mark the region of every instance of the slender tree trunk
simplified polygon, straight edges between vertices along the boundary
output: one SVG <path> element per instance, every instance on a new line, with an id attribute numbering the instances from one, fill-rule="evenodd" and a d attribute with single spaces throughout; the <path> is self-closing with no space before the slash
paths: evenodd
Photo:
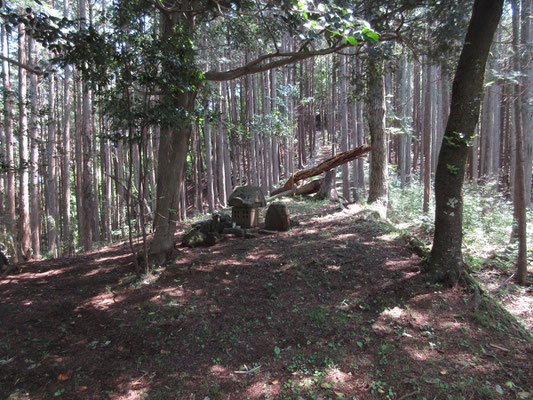
<path id="1" fill-rule="evenodd" d="M 413 157 L 412 168 L 413 172 L 417 171 L 418 162 L 420 153 L 420 144 L 422 137 L 420 126 L 420 112 L 421 108 L 420 89 L 420 66 L 416 59 L 413 63 L 413 105 L 412 114 L 413 136 L 417 139 L 413 147 Z M 420 168 L 419 175 L 422 176 L 422 172 Z"/>
<path id="2" fill-rule="evenodd" d="M 209 212 L 213 212 L 215 208 L 214 194 L 213 187 L 214 184 L 213 179 L 212 156 L 211 141 L 211 127 L 209 122 L 206 122 L 204 128 L 204 138 L 206 158 L 207 180 L 207 195 L 209 210 Z"/>
<path id="3" fill-rule="evenodd" d="M 39 110 L 38 79 L 36 74 L 30 74 L 31 100 L 31 110 L 29 123 L 30 143 L 30 178 L 29 176 L 30 184 L 30 222 L 33 254 L 34 258 L 40 258 L 40 232 L 41 210 L 39 199 L 40 198 L 39 185 L 39 144 L 40 140 L 39 133 L 39 124 L 38 120 Z M 33 54 L 34 40 L 30 37 L 28 51 L 31 65 L 33 66 L 37 63 Z"/>
<path id="4" fill-rule="evenodd" d="M 91 168 L 91 155 L 92 151 L 91 146 L 91 109 L 90 100 L 91 96 L 88 84 L 82 82 L 80 87 L 82 102 L 80 121 L 81 127 L 80 133 L 81 147 L 81 154 L 82 158 L 80 175 L 81 179 L 80 197 L 81 203 L 81 214 L 82 227 L 81 236 L 84 249 L 87 251 L 91 249 L 94 238 L 94 211 L 93 186 Z M 87 17 L 86 0 L 80 0 L 79 4 L 81 24 L 85 26 Z"/>
<path id="5" fill-rule="evenodd" d="M 9 65 L 6 59 L 9 58 L 8 35 L 3 24 L 1 28 L 2 44 L 2 54 L 5 58 L 2 62 L 3 96 L 4 98 L 4 129 L 6 141 L 6 161 L 8 168 L 7 174 L 6 195 L 6 216 L 4 220 L 7 230 L 11 235 L 14 244 L 16 247 L 17 227 L 16 219 L 15 186 L 15 167 L 14 152 L 13 129 L 13 89 L 11 83 Z"/>
<path id="6" fill-rule="evenodd" d="M 28 260 L 32 257 L 29 209 L 29 179 L 28 166 L 29 156 L 27 110 L 26 109 L 27 91 L 26 70 L 20 66 L 19 71 L 19 129 L 20 133 L 19 138 L 20 177 L 19 186 L 19 249 L 19 258 L 24 261 Z M 26 34 L 24 24 L 18 26 L 19 62 L 22 66 L 26 64 Z"/>
<path id="7" fill-rule="evenodd" d="M 58 237 L 57 233 L 59 213 L 57 208 L 58 204 L 57 197 L 58 192 L 56 166 L 56 150 L 57 146 L 56 139 L 55 101 L 55 74 L 51 74 L 49 81 L 49 109 L 48 130 L 47 149 L 46 147 L 47 159 L 47 209 L 48 213 L 46 218 L 47 224 L 48 251 L 52 254 L 54 258 L 58 258 L 58 250 L 57 241 Z"/>
<path id="8" fill-rule="evenodd" d="M 521 36 L 520 40 L 521 52 L 521 84 L 522 88 L 521 95 L 522 125 L 524 156 L 525 160 L 524 165 L 525 169 L 524 172 L 525 188 L 526 192 L 525 197 L 526 207 L 531 206 L 532 196 L 533 153 L 533 89 L 531 86 L 533 82 L 533 59 L 532 55 L 533 47 L 533 43 L 531 43 L 531 28 L 533 24 L 531 23 L 533 2 L 532 0 L 522 0 L 521 25 Z"/>
<path id="9" fill-rule="evenodd" d="M 63 111 L 63 145 L 61 161 L 62 196 L 63 237 L 65 244 L 64 249 L 68 255 L 72 254 L 74 250 L 71 228 L 70 212 L 71 188 L 70 189 L 71 179 L 70 161 L 71 155 L 71 125 L 70 121 L 71 111 L 71 93 L 70 89 L 71 73 L 70 67 L 66 65 L 64 74 Z M 64 3 L 65 15 L 68 18 L 68 5 L 66 0 Z"/>
<path id="10" fill-rule="evenodd" d="M 521 92 L 524 90 L 518 82 L 514 86 L 515 101 L 514 99 L 515 136 L 516 144 L 515 171 L 514 190 L 514 216 L 516 220 L 517 229 L 518 249 L 516 281 L 523 286 L 527 283 L 527 241 L 526 230 L 527 230 L 525 190 L 524 169 L 524 152 L 522 126 L 522 101 Z M 515 72 L 518 73 L 521 69 L 519 46 L 519 0 L 511 1 L 513 13 L 512 17 L 513 35 L 513 64 Z"/>
<path id="11" fill-rule="evenodd" d="M 457 282 L 463 271 L 462 242 L 462 220 L 463 208 L 462 189 L 467 155 L 474 133 L 479 114 L 486 64 L 492 41 L 502 13 L 503 0 L 474 0 L 473 11 L 453 83 L 451 107 L 437 166 L 435 185 L 436 207 L 434 240 L 427 269 L 436 280 L 452 283 Z"/>
<path id="12" fill-rule="evenodd" d="M 348 78 L 347 76 L 346 55 L 340 55 L 340 89 L 341 133 L 341 152 L 348 151 L 348 118 L 347 95 L 347 82 Z M 348 162 L 342 165 L 342 195 L 346 201 L 350 202 L 349 167 Z M 314 117 L 313 122 L 314 124 Z"/>
<path id="13" fill-rule="evenodd" d="M 423 125 L 424 145 L 424 167 L 423 171 L 424 177 L 423 181 L 424 183 L 423 212 L 427 213 L 429 210 L 430 190 L 431 182 L 431 127 L 431 122 L 432 106 L 431 97 L 432 95 L 431 90 L 432 86 L 431 79 L 431 66 L 428 59 L 427 62 L 425 70 L 426 77 L 426 86 L 424 89 L 424 121 Z"/>
<path id="14" fill-rule="evenodd" d="M 218 131 L 216 137 L 217 165 L 217 169 L 218 181 L 217 179 L 218 189 L 219 201 L 222 206 L 225 207 L 227 202 L 227 197 L 225 173 L 224 158 L 224 147 L 223 143 L 226 127 L 226 114 L 227 110 L 222 81 L 219 85 L 220 100 L 219 109 L 221 117 L 221 120 L 218 127 Z"/>
<path id="15" fill-rule="evenodd" d="M 272 138 L 272 187 L 278 185 L 279 181 L 280 170 L 279 149 L 279 141 L 278 137 L 274 136 Z M 277 77 L 276 70 L 274 69 L 270 71 L 270 82 L 271 112 L 274 113 L 277 111 Z"/>

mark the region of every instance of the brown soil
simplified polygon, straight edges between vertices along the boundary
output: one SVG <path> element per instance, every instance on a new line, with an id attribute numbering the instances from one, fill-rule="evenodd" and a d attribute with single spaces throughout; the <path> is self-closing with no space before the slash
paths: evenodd
<path id="1" fill-rule="evenodd" d="M 297 211 L 306 205 L 290 202 L 291 213 L 299 213 L 300 224 L 286 233 L 249 239 L 229 239 L 210 248 L 192 249 L 182 248 L 179 260 L 137 280 L 127 245 L 117 245 L 69 258 L 29 263 L 0 281 L 0 398 L 15 399 L 297 399 L 497 399 L 528 398 L 533 391 L 533 349 L 530 336 L 497 306 L 474 291 L 430 285 L 419 271 L 420 259 L 409 250 L 406 240 L 384 223 L 361 219 L 357 204 L 340 211 L 332 205 L 304 213 Z"/>

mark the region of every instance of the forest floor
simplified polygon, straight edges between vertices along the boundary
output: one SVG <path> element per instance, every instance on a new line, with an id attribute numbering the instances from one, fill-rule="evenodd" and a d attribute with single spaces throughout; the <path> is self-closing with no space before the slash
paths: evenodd
<path id="1" fill-rule="evenodd" d="M 533 398 L 533 347 L 530 333 L 499 305 L 481 293 L 464 287 L 448 288 L 428 283 L 420 270 L 421 259 L 410 250 L 406 236 L 387 223 L 367 218 L 359 205 L 351 205 L 341 210 L 329 204 L 298 200 L 284 200 L 300 223 L 288 232 L 250 239 L 233 238 L 209 248 L 180 248 L 181 256 L 174 262 L 136 279 L 129 246 L 120 244 L 67 258 L 29 263 L 0 281 L 0 399 L 9 399 L 343 399 L 496 399 Z M 524 295 L 532 296 L 531 287 Z"/>

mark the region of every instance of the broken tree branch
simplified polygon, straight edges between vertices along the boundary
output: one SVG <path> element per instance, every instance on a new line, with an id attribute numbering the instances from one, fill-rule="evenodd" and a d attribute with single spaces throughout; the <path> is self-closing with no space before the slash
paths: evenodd
<path id="1" fill-rule="evenodd" d="M 298 171 L 292 175 L 282 187 L 273 191 L 269 200 L 275 195 L 292 190 L 294 185 L 298 186 L 298 182 L 321 174 L 339 166 L 343 164 L 354 160 L 360 158 L 365 154 L 371 150 L 371 147 L 363 145 L 349 151 L 341 153 L 324 161 L 315 167 Z"/>

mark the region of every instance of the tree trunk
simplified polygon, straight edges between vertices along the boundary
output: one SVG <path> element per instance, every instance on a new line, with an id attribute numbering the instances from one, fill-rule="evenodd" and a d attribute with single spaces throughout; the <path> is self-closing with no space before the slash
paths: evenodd
<path id="1" fill-rule="evenodd" d="M 388 184 L 387 139 L 385 128 L 385 86 L 383 72 L 383 60 L 381 55 L 371 50 L 366 65 L 368 81 L 368 86 L 365 100 L 372 151 L 370 165 L 369 195 L 368 200 L 369 203 L 379 202 L 385 211 L 388 203 Z"/>
<path id="2" fill-rule="evenodd" d="M 514 92 L 515 96 L 514 107 L 516 149 L 515 168 L 514 195 L 514 214 L 517 231 L 518 249 L 516 282 L 524 286 L 527 282 L 527 261 L 526 210 L 524 170 L 524 152 L 522 128 L 522 119 L 524 116 L 522 112 L 522 104 L 521 91 L 524 90 L 518 82 L 514 86 Z M 519 5 L 518 0 L 511 1 L 513 14 L 512 18 L 513 38 L 512 42 L 513 48 L 513 64 L 515 73 L 519 73 L 521 69 L 519 46 Z"/>
<path id="3" fill-rule="evenodd" d="M 323 183 L 321 184 L 320 189 L 315 198 L 323 200 L 327 199 L 330 201 L 335 202 L 339 201 L 339 197 L 336 188 L 335 184 L 336 178 L 336 170 L 335 168 L 326 172 L 323 179 Z"/>
<path id="4" fill-rule="evenodd" d="M 30 203 L 30 222 L 33 254 L 34 258 L 40 258 L 40 226 L 41 216 L 39 178 L 39 141 L 40 143 L 38 120 L 39 111 L 38 80 L 37 75 L 31 73 L 30 77 L 31 91 L 31 111 L 29 123 L 30 143 Z M 37 62 L 33 55 L 34 39 L 30 38 L 29 43 L 28 51 L 30 59 L 30 63 L 33 67 Z"/>
<path id="5" fill-rule="evenodd" d="M 533 131 L 532 127 L 533 109 L 533 88 L 531 87 L 532 81 L 533 65 L 531 64 L 533 60 L 531 53 L 532 51 L 531 34 L 532 0 L 522 0 L 521 25 L 521 36 L 520 40 L 521 50 L 521 58 L 520 62 L 521 66 L 521 83 L 522 87 L 521 98 L 522 120 L 523 126 L 522 130 L 523 136 L 524 157 L 525 159 L 524 165 L 525 169 L 524 173 L 525 187 L 526 193 L 525 197 L 526 207 L 531 206 L 532 195 L 533 153 Z"/>
<path id="6" fill-rule="evenodd" d="M 209 211 L 211 213 L 213 212 L 215 207 L 213 185 L 214 185 L 213 178 L 212 158 L 211 139 L 211 126 L 209 122 L 206 122 L 204 128 L 204 138 L 206 158 L 207 180 L 207 197 L 208 201 Z"/>
<path id="7" fill-rule="evenodd" d="M 55 74 L 51 74 L 49 81 L 49 108 L 48 131 L 48 136 L 46 149 L 47 161 L 47 207 L 48 213 L 46 218 L 47 226 L 48 251 L 52 253 L 53 259 L 58 257 L 57 235 L 58 219 L 58 201 L 57 197 L 58 191 L 57 184 L 56 161 L 56 131 L 55 108 Z"/>
<path id="8" fill-rule="evenodd" d="M 3 222 L 7 228 L 7 232 L 10 233 L 15 246 L 17 226 L 16 224 L 15 181 L 14 139 L 13 138 L 13 91 L 10 78 L 9 63 L 5 60 L 9 57 L 8 36 L 4 24 L 1 28 L 2 42 L 2 53 L 5 58 L 2 62 L 3 94 L 4 100 L 4 129 L 6 141 L 6 161 L 8 169 L 7 173 L 6 196 L 6 208 L 7 214 Z"/>
<path id="9" fill-rule="evenodd" d="M 165 126 L 161 128 L 161 133 L 159 149 L 157 179 L 157 203 L 154 222 L 154 235 L 149 252 L 150 263 L 158 265 L 170 259 L 175 255 L 174 240 L 174 234 L 176 230 L 177 213 L 181 190 L 184 179 L 184 172 L 189 142 L 192 130 L 190 122 L 186 120 L 178 126 Z M 192 113 L 194 105 L 195 92 L 185 92 L 178 95 L 174 102 L 182 109 Z"/>
<path id="10" fill-rule="evenodd" d="M 492 41 L 502 13 L 503 0 L 474 0 L 473 11 L 453 83 L 451 107 L 437 166 L 435 184 L 436 207 L 434 240 L 427 269 L 436 280 L 453 284 L 457 282 L 463 271 L 462 242 L 462 218 L 463 210 L 462 189 L 467 155 L 474 133 L 479 114 L 486 64 Z"/>
<path id="11" fill-rule="evenodd" d="M 29 161 L 27 109 L 26 108 L 27 92 L 26 69 L 19 67 L 19 126 L 20 136 L 19 153 L 20 165 L 19 198 L 19 245 L 18 250 L 20 259 L 26 261 L 30 259 L 32 255 L 31 244 L 31 238 L 29 214 L 29 182 L 28 161 Z M 22 66 L 26 64 L 26 34 L 24 24 L 18 26 L 19 62 Z"/>
<path id="12" fill-rule="evenodd" d="M 431 66 L 428 59 L 427 62 L 425 70 L 426 80 L 425 78 L 426 86 L 424 89 L 424 116 L 423 127 L 424 143 L 423 147 L 424 153 L 424 165 L 423 172 L 424 178 L 423 212 L 427 213 L 429 210 L 430 190 L 431 182 L 431 136 L 431 120 L 432 108 L 431 95 L 432 97 Z"/>
<path id="13" fill-rule="evenodd" d="M 65 245 L 64 250 L 68 255 L 72 254 L 74 250 L 73 239 L 71 231 L 70 210 L 71 190 L 70 186 L 71 172 L 70 168 L 71 148 L 71 126 L 70 122 L 71 106 L 71 94 L 70 90 L 71 70 L 69 66 L 65 66 L 63 101 L 64 103 L 63 114 L 63 145 L 61 163 L 62 195 L 62 212 L 63 240 Z M 68 17 L 68 5 L 66 0 L 64 1 L 65 17 Z"/>
<path id="14" fill-rule="evenodd" d="M 340 59 L 340 88 L 341 134 L 341 152 L 348 151 L 348 119 L 347 96 L 347 71 L 346 60 L 347 56 L 341 54 Z M 342 165 L 342 195 L 346 201 L 350 202 L 349 167 L 347 163 Z"/>

